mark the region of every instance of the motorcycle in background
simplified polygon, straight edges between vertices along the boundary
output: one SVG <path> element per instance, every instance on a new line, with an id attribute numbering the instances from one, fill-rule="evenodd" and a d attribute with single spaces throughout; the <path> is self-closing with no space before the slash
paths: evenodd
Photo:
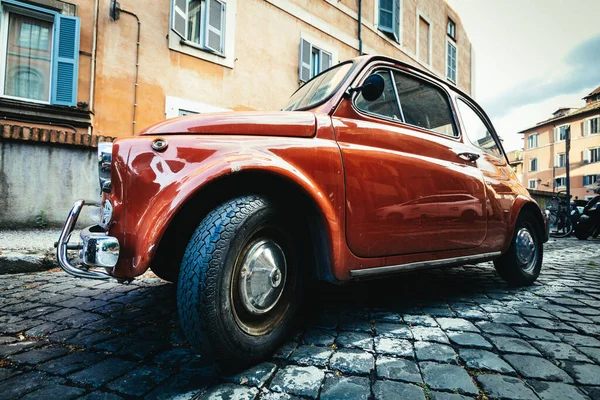
<path id="1" fill-rule="evenodd" d="M 586 240 L 589 236 L 596 238 L 600 233 L 600 195 L 597 195 L 588 202 L 579 218 L 574 230 L 576 237 L 580 240 Z"/>

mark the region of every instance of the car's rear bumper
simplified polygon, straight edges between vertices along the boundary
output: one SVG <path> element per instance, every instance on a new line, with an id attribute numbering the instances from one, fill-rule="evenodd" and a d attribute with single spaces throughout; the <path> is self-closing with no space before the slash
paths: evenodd
<path id="1" fill-rule="evenodd" d="M 82 200 L 78 200 L 74 204 L 67 218 L 64 226 L 57 243 L 57 259 L 61 268 L 68 273 L 76 277 L 95 279 L 108 279 L 113 278 L 112 272 L 118 260 L 119 254 L 119 242 L 115 237 L 109 236 L 101 227 L 97 225 L 86 228 L 81 231 L 81 243 L 69 243 L 71 235 L 81 211 L 84 206 L 89 206 L 100 207 L 97 202 Z M 79 259 L 69 260 L 67 250 L 79 250 Z M 94 267 L 99 267 L 105 270 L 90 270 Z"/>

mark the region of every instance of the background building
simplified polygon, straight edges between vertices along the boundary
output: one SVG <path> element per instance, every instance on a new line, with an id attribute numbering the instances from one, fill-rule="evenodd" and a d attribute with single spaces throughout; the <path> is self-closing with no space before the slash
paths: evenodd
<path id="1" fill-rule="evenodd" d="M 507 153 L 507 157 L 510 165 L 513 170 L 516 174 L 520 183 L 523 184 L 523 150 L 514 150 Z"/>
<path id="2" fill-rule="evenodd" d="M 234 110 L 278 110 L 302 83 L 326 68 L 361 54 L 384 54 L 428 70 L 471 94 L 474 82 L 471 44 L 458 15 L 442 0 L 120 0 L 118 5 L 112 0 L 0 0 L 0 133 L 0 175 L 6 184 L 0 190 L 0 205 L 5 212 L 0 215 L 0 226 L 16 226 L 41 214 L 52 224 L 62 223 L 70 202 L 81 196 L 96 197 L 97 186 L 94 178 L 95 148 L 100 141 L 131 135 L 149 125 L 164 119 L 192 113 Z"/>
<path id="3" fill-rule="evenodd" d="M 593 197 L 590 187 L 600 178 L 600 86 L 583 99 L 587 102 L 582 108 L 562 108 L 554 112 L 552 118 L 541 122 L 519 133 L 524 133 L 524 184 L 530 189 L 548 191 L 557 191 L 566 190 L 566 154 L 565 141 L 567 129 L 570 129 L 571 142 L 570 159 L 570 175 L 571 195 L 580 199 L 585 199 Z"/>

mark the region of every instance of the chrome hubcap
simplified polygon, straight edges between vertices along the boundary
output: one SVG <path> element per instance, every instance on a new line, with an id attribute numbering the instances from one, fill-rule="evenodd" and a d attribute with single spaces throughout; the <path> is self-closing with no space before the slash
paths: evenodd
<path id="1" fill-rule="evenodd" d="M 533 258 L 535 253 L 535 243 L 533 238 L 529 230 L 525 228 L 521 228 L 518 232 L 516 236 L 516 252 L 519 262 L 527 266 Z"/>
<path id="2" fill-rule="evenodd" d="M 264 239 L 258 241 L 251 246 L 243 260 L 240 270 L 239 283 L 239 290 L 241 297 L 241 303 L 248 312 L 254 315 L 259 315 L 267 313 L 276 305 L 282 294 L 285 283 L 287 271 L 287 266 L 285 256 L 283 250 L 274 242 L 270 240 Z"/>

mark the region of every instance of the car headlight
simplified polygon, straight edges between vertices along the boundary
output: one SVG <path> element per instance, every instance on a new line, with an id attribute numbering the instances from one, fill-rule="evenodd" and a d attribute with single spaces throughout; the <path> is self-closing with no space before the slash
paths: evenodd
<path id="1" fill-rule="evenodd" d="M 112 150 L 113 144 L 109 142 L 98 143 L 98 167 L 100 186 L 101 191 L 105 188 L 109 189 L 110 192 L 110 178 L 112 162 Z"/>

